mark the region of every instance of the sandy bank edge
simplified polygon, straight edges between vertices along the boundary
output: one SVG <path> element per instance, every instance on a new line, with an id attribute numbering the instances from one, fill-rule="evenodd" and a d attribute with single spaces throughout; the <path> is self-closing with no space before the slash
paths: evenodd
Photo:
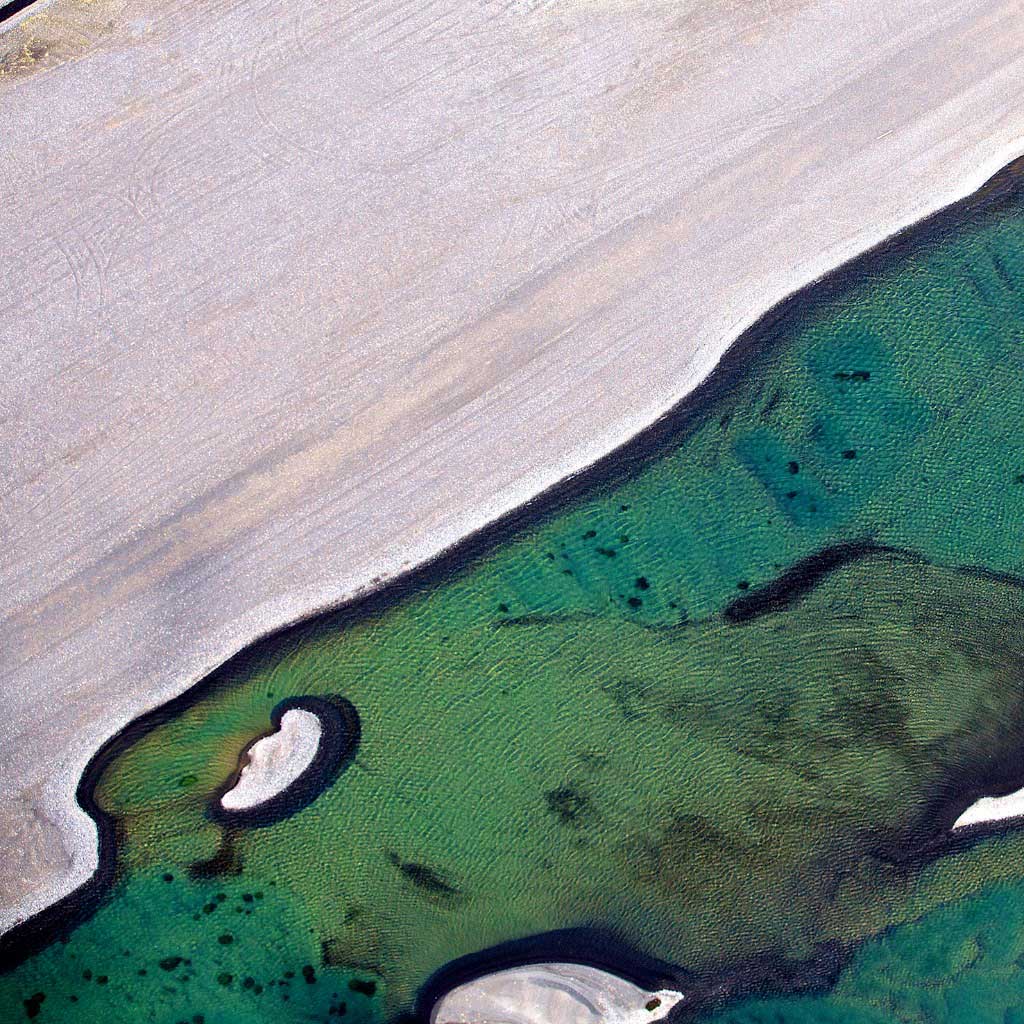
<path id="1" fill-rule="evenodd" d="M 468 538 L 542 496 L 546 492 L 575 477 L 657 421 L 637 418 L 608 431 L 594 443 L 567 455 L 558 463 L 527 476 L 514 500 L 481 509 L 478 515 L 453 522 L 450 534 L 433 545 L 421 544 L 410 549 L 400 565 L 386 565 L 373 583 L 342 579 L 335 590 L 302 607 L 289 600 L 272 601 L 258 608 L 243 637 L 225 638 L 220 655 L 208 659 L 201 669 L 183 680 L 173 693 L 155 694 L 149 708 L 157 708 L 190 688 L 244 647 L 303 619 L 346 605 L 383 589 L 394 580 L 452 552 Z M 937 183 L 929 196 L 920 196 L 917 205 L 888 220 L 874 223 L 812 264 L 781 274 L 764 286 L 757 307 L 735 322 L 719 349 L 692 366 L 677 395 L 664 402 L 661 417 L 682 403 L 713 371 L 727 350 L 750 328 L 775 307 L 860 256 L 938 212 L 969 199 L 993 177 L 1024 154 L 1024 139 L 1001 141 L 981 167 L 960 167 L 944 187 Z M 53 801 L 47 812 L 63 826 L 72 867 L 62 879 L 25 895 L 23 899 L 0 911 L 0 934 L 27 920 L 82 886 L 95 874 L 98 864 L 97 834 L 93 822 L 69 797 L 76 789 L 94 751 L 81 749 L 71 770 L 52 777 L 47 795 Z M 936 177 L 950 169 L 936 168 Z M 111 710 L 110 719 L 117 718 L 116 709 Z"/>

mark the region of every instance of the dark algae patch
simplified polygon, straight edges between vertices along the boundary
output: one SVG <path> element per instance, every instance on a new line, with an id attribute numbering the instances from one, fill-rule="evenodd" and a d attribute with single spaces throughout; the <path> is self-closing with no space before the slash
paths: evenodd
<path id="1" fill-rule="evenodd" d="M 737 623 L 746 622 L 756 617 L 784 610 L 809 592 L 827 576 L 843 566 L 872 553 L 886 551 L 868 542 L 853 542 L 830 546 L 800 560 L 775 579 L 731 602 L 724 608 L 723 615 L 727 621 Z M 750 589 L 749 581 L 740 581 L 736 588 L 747 593 Z"/>
<path id="2" fill-rule="evenodd" d="M 614 938 L 612 969 L 654 961 L 688 992 L 685 1015 L 741 1022 L 1016 1021 L 1024 1004 L 1024 834 L 1012 826 L 947 836 L 949 822 L 977 794 L 1024 785 L 1024 563 L 1017 526 L 1024 518 L 1024 305 L 1024 203 L 1014 171 L 970 202 L 921 226 L 778 308 L 746 335 L 695 397 L 632 445 L 438 563 L 363 602 L 294 627 L 239 654 L 184 698 L 134 724 L 93 760 L 78 795 L 102 831 L 102 872 L 91 886 L 4 940 L 0 1003 L 17 1020 L 103 1022 L 134 1017 L 159 1021 L 394 1021 L 423 1010 L 423 996 L 469 957 L 477 971 L 570 937 L 561 958 L 598 956 L 580 924 Z M 339 715 L 340 768 L 318 776 L 314 793 L 264 821 L 219 820 L 211 807 L 246 749 L 288 701 L 326 701 Z"/>
<path id="3" fill-rule="evenodd" d="M 388 860 L 397 870 L 415 886 L 430 894 L 445 897 L 453 897 L 459 895 L 459 890 L 447 882 L 442 875 L 426 865 L 412 861 L 405 861 L 393 852 L 388 852 Z"/>

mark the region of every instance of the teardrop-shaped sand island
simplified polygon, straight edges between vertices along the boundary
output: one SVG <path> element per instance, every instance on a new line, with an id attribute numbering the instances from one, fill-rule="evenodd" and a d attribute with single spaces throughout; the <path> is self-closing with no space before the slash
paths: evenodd
<path id="1" fill-rule="evenodd" d="M 985 796 L 978 799 L 973 803 L 957 818 L 952 827 L 954 831 L 982 824 L 989 824 L 1024 817 L 1024 787 L 1000 796 Z"/>
<path id="2" fill-rule="evenodd" d="M 278 730 L 259 739 L 248 748 L 246 762 L 242 767 L 235 785 L 220 797 L 221 806 L 228 811 L 248 810 L 263 804 L 282 793 L 306 771 L 313 761 L 320 743 L 322 732 L 320 721 L 314 713 L 300 709 L 290 709 L 283 715 Z"/>
<path id="3" fill-rule="evenodd" d="M 360 721 L 355 707 L 343 697 L 298 697 L 281 702 L 271 713 L 272 731 L 260 736 L 241 753 L 238 768 L 215 795 L 209 807 L 210 816 L 221 823 L 250 827 L 270 825 L 289 817 L 310 804 L 332 783 L 344 767 L 354 758 L 360 739 Z"/>

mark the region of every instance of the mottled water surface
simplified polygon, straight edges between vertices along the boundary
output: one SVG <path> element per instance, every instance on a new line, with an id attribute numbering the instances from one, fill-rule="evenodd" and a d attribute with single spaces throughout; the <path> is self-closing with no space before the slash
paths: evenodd
<path id="1" fill-rule="evenodd" d="M 408 1011 L 427 977 L 453 959 L 513 939 L 561 928 L 605 929 L 634 951 L 669 963 L 701 1009 L 726 1021 L 960 1021 L 1024 1021 L 1024 841 L 1011 831 L 948 842 L 944 830 L 979 791 L 1024 780 L 1024 557 L 1019 536 L 1024 500 L 1024 199 L 1013 177 L 795 300 L 741 343 L 743 351 L 672 423 L 488 544 L 368 605 L 322 617 L 245 651 L 206 682 L 199 700 L 104 757 L 94 800 L 117 823 L 117 879 L 102 905 L 80 926 L 0 979 L 0 999 L 20 1015 L 44 1021 L 234 1022 L 387 1019 Z M 317 799 L 287 819 L 259 829 L 227 828 L 208 818 L 208 803 L 284 698 L 342 696 L 357 709 L 362 734 L 357 756 Z M 761 1001 L 707 1005 L 716 978 L 733 997 L 755 991 Z"/>

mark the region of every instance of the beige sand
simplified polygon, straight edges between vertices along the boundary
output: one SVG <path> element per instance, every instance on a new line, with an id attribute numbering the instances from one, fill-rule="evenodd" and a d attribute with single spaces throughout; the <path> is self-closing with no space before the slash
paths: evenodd
<path id="1" fill-rule="evenodd" d="M 1024 10 L 1018 0 L 643 0 L 382 0 L 375 2 L 60 0 L 0 38 L 0 344 L 0 538 L 0 645 L 6 714 L 0 736 L 0 929 L 80 884 L 95 867 L 95 831 L 72 797 L 85 763 L 104 740 L 145 709 L 169 700 L 254 637 L 362 591 L 427 558 L 615 447 L 693 389 L 740 331 L 780 298 L 901 227 L 971 191 L 1017 152 L 1024 137 Z"/>
<path id="2" fill-rule="evenodd" d="M 646 991 L 615 975 L 587 966 L 562 963 L 551 963 L 519 967 L 490 974 L 452 990 L 438 1001 L 431 1012 L 431 1024 L 641 1024 L 664 1019 L 670 1010 L 684 998 L 680 992 L 668 990 Z"/>
<path id="3" fill-rule="evenodd" d="M 246 810 L 259 806 L 288 788 L 312 763 L 320 743 L 322 728 L 318 717 L 312 712 L 300 709 L 290 709 L 282 715 L 278 730 L 256 741 L 247 752 L 248 759 L 242 767 L 235 785 L 222 795 L 220 803 L 228 811 Z"/>

